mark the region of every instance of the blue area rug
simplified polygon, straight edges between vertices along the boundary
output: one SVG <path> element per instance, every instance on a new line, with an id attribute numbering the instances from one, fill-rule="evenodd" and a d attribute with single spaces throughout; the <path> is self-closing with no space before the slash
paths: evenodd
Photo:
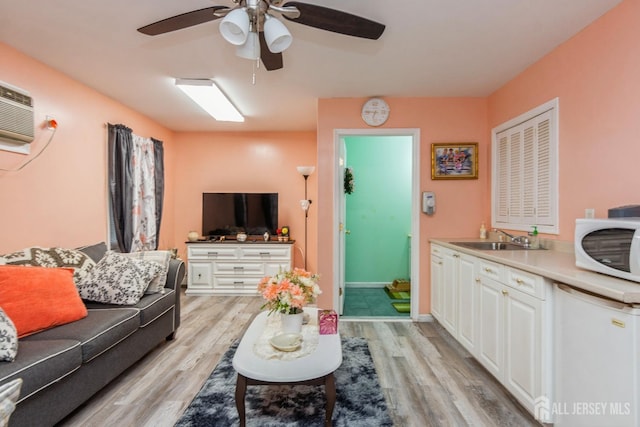
<path id="1" fill-rule="evenodd" d="M 366 339 L 362 338 L 342 338 L 343 363 L 334 374 L 336 383 L 337 399 L 333 415 L 333 426 L 355 427 L 388 426 L 393 425 L 387 409 L 387 405 L 381 389 Z M 326 400 L 323 386 L 248 386 L 245 401 L 248 427 L 266 427 L 323 426 Z M 239 419 L 235 404 L 236 373 L 231 363 L 238 344 L 237 342 L 230 347 L 175 426 L 182 427 L 211 426 L 239 426 Z"/>

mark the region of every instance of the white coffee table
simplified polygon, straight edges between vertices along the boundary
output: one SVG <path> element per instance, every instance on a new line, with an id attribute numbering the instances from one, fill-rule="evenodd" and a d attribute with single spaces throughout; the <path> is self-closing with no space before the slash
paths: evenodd
<path id="1" fill-rule="evenodd" d="M 318 345 L 314 351 L 307 355 L 291 360 L 265 359 L 257 355 L 254 351 L 254 344 L 262 334 L 266 327 L 267 321 L 267 312 L 260 312 L 252 322 L 240 342 L 233 359 L 233 367 L 238 372 L 235 397 L 240 420 L 240 426 L 244 427 L 246 422 L 244 401 L 247 385 L 325 385 L 326 402 L 325 425 L 330 426 L 336 398 L 335 381 L 333 373 L 342 364 L 342 352 L 340 334 L 326 335 L 319 335 Z M 309 314 L 312 321 L 317 318 L 317 308 L 307 308 L 303 310 Z"/>

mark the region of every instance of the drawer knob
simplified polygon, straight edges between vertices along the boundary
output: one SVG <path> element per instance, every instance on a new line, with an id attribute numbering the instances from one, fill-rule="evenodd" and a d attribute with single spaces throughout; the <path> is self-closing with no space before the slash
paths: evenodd
<path id="1" fill-rule="evenodd" d="M 505 296 L 509 295 L 508 294 L 508 291 L 506 290 L 502 290 L 502 294 Z"/>
<path id="2" fill-rule="evenodd" d="M 475 278 L 476 283 L 480 283 L 481 281 L 481 279 L 479 278 Z"/>
<path id="3" fill-rule="evenodd" d="M 519 286 L 520 285 L 524 284 L 524 281 L 522 279 L 518 278 L 517 280 L 516 278 L 516 282 Z"/>
<path id="4" fill-rule="evenodd" d="M 494 272 L 491 268 L 487 267 L 485 267 L 484 271 L 488 273 L 492 273 Z"/>
<path id="5" fill-rule="evenodd" d="M 455 258 L 459 258 L 461 256 L 458 254 L 453 254 L 454 259 Z"/>

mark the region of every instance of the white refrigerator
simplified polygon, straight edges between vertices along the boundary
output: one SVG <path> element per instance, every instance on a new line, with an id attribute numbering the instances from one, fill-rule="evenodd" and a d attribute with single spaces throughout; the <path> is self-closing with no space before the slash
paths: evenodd
<path id="1" fill-rule="evenodd" d="M 554 350 L 555 390 L 553 402 L 540 402 L 547 407 L 538 409 L 549 411 L 557 427 L 577 426 L 582 427 L 611 427 L 640 426 L 639 409 L 639 378 L 640 356 L 638 349 L 638 323 L 640 319 L 640 308 L 589 294 L 565 285 L 555 284 L 554 289 Z"/>

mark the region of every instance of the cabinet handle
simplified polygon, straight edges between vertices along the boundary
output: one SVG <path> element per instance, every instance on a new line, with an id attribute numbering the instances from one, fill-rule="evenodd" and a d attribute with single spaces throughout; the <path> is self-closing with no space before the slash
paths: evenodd
<path id="1" fill-rule="evenodd" d="M 475 282 L 478 283 L 482 282 L 481 281 L 481 279 L 479 278 L 475 278 Z"/>
<path id="2" fill-rule="evenodd" d="M 198 275 L 198 279 L 201 279 L 202 275 L 200 272 Z"/>
<path id="3" fill-rule="evenodd" d="M 260 252 L 259 255 L 262 256 L 269 256 L 270 254 L 270 252 Z"/>
<path id="4" fill-rule="evenodd" d="M 508 294 L 508 291 L 506 290 L 502 290 L 502 294 L 505 296 L 509 295 Z"/>
<path id="5" fill-rule="evenodd" d="M 614 318 L 612 318 L 611 321 L 611 323 L 615 326 L 623 328 L 625 328 L 625 322 L 622 321 Z"/>
<path id="6" fill-rule="evenodd" d="M 234 281 L 233 284 L 236 285 L 243 285 L 244 283 L 244 281 Z"/>
<path id="7" fill-rule="evenodd" d="M 490 268 L 486 267 L 484 268 L 485 272 L 489 273 L 493 273 L 494 271 Z"/>
<path id="8" fill-rule="evenodd" d="M 522 279 L 518 278 L 517 280 L 516 278 L 516 282 L 519 286 L 520 285 L 524 284 L 524 281 Z"/>
<path id="9" fill-rule="evenodd" d="M 207 252 L 207 255 L 210 256 L 218 256 L 218 252 Z"/>
<path id="10" fill-rule="evenodd" d="M 444 262 L 440 261 L 436 263 L 439 265 L 443 265 L 443 263 Z"/>
<path id="11" fill-rule="evenodd" d="M 244 267 L 242 266 L 234 266 L 233 269 L 236 270 L 244 270 Z"/>

